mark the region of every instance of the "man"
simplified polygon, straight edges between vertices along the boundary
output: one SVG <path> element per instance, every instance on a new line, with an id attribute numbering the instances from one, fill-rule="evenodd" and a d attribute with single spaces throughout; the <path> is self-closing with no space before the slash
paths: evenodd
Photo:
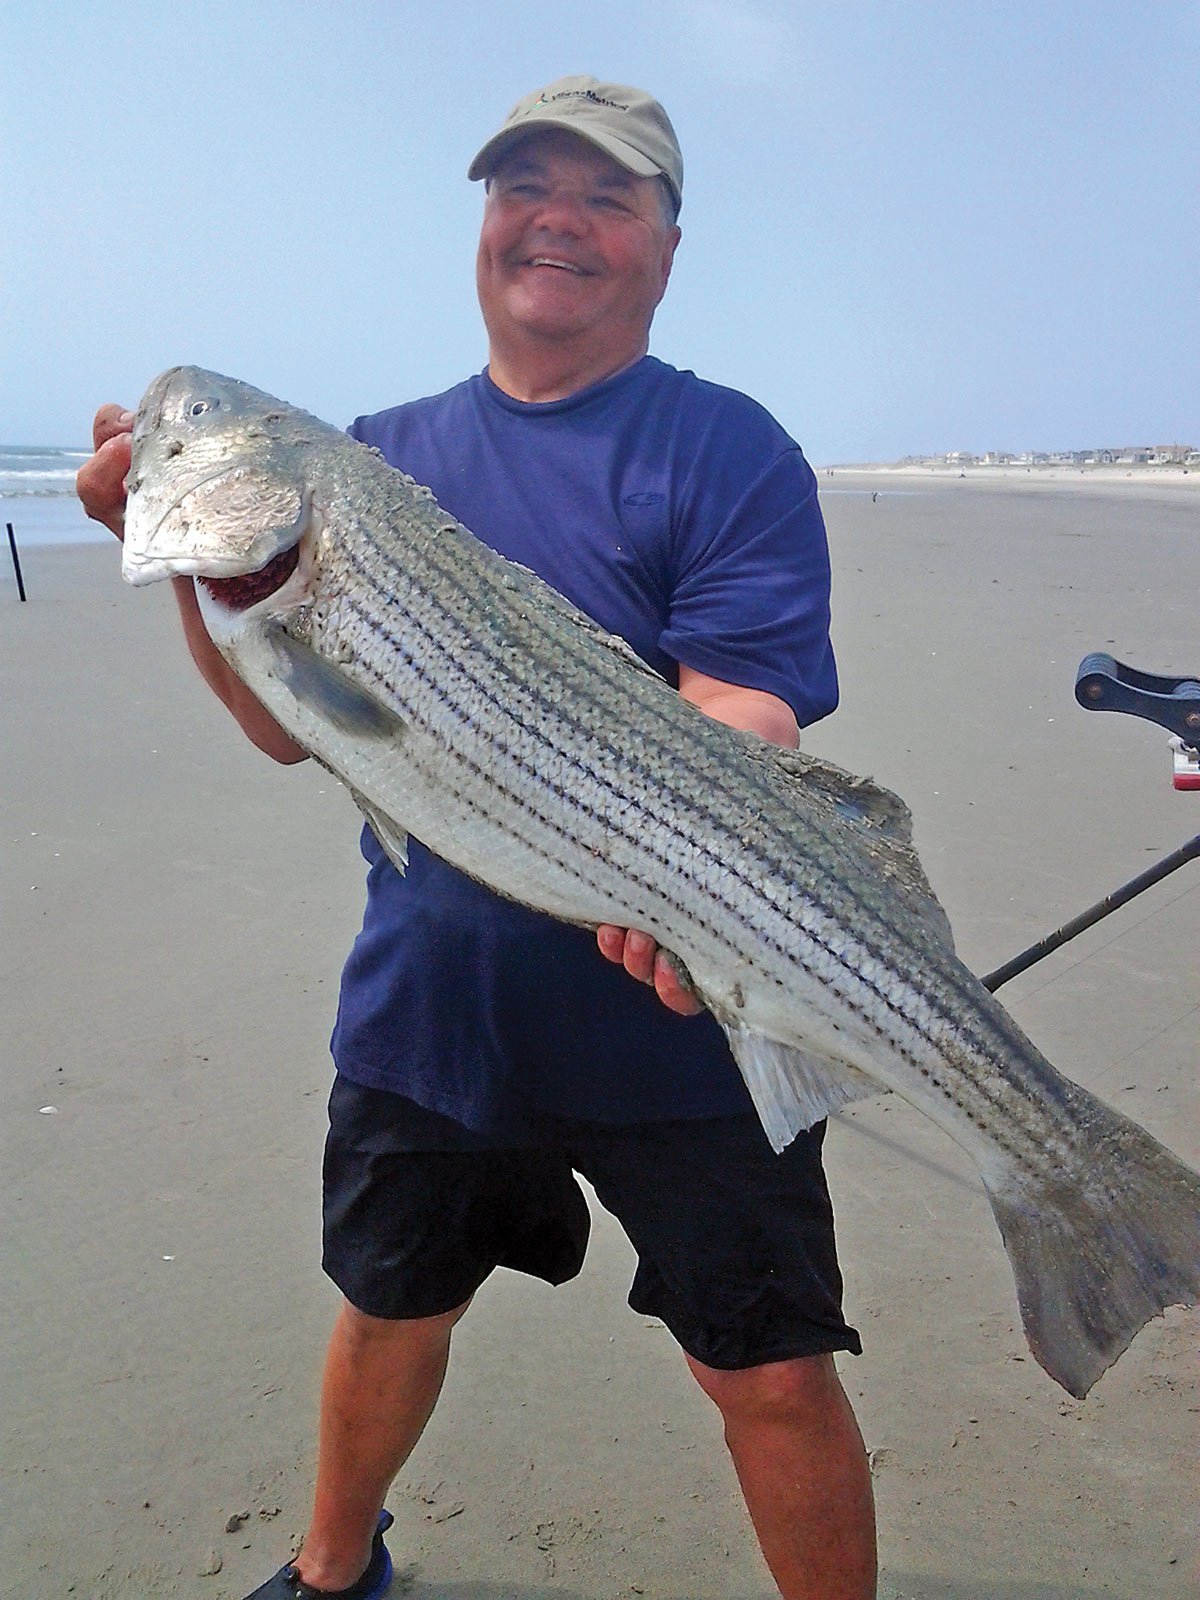
<path id="1" fill-rule="evenodd" d="M 630 1304 L 665 1321 L 716 1406 L 764 1554 L 785 1600 L 861 1600 L 875 1593 L 873 1512 L 865 1452 L 831 1355 L 860 1345 L 844 1322 L 818 1128 L 773 1156 L 720 1034 L 643 931 L 608 927 L 592 937 L 499 900 L 416 847 L 403 881 L 365 829 L 369 904 L 341 986 L 325 1175 L 325 1268 L 345 1294 L 325 1364 L 315 1506 L 301 1553 L 256 1592 L 257 1600 L 367 1600 L 387 1589 L 384 1496 L 433 1409 L 446 1367 L 452 1327 L 497 1264 L 561 1282 L 580 1269 L 589 1219 L 572 1170 L 584 1173 L 629 1234 L 640 1258 Z M 488 339 L 487 371 L 444 394 L 358 420 L 350 430 L 421 481 L 477 535 L 544 577 L 637 650 L 707 714 L 787 746 L 837 700 L 828 635 L 828 560 L 812 474 L 796 446 L 755 403 L 650 358 L 648 333 L 678 246 L 683 162 L 666 112 L 642 91 L 576 76 L 523 99 L 468 169 L 487 185 L 476 278 Z M 305 755 L 231 674 L 204 631 L 189 580 L 174 581 L 186 637 L 201 672 L 255 743 L 283 763 Z M 97 454 L 79 476 L 89 513 L 119 531 L 131 418 L 108 406 L 97 415 Z"/>

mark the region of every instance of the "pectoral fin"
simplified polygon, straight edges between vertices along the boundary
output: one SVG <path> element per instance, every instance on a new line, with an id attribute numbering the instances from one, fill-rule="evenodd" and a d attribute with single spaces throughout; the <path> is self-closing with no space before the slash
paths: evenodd
<path id="1" fill-rule="evenodd" d="M 778 1154 L 801 1132 L 848 1103 L 885 1092 L 881 1086 L 857 1068 L 817 1052 L 784 1045 L 734 1021 L 721 1021 L 733 1054 L 742 1073 L 770 1143 Z"/>
<path id="2" fill-rule="evenodd" d="M 276 625 L 268 629 L 268 639 L 279 679 L 301 703 L 324 718 L 342 733 L 350 737 L 373 738 L 394 737 L 403 732 L 403 724 L 391 711 L 329 662 Z"/>
<path id="3" fill-rule="evenodd" d="M 403 877 L 408 867 L 408 836 L 406 831 L 352 788 L 351 793 L 364 818 L 398 873 Z"/>

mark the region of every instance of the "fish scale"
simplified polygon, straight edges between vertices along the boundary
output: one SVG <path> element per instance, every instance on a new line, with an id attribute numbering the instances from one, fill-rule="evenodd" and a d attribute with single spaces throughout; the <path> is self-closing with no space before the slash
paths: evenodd
<path id="1" fill-rule="evenodd" d="M 540 580 L 492 553 L 377 453 L 249 386 L 194 368 L 176 368 L 153 383 L 136 418 L 124 571 L 132 583 L 185 574 L 220 581 L 197 586 L 203 617 L 220 651 L 287 732 L 349 786 L 398 870 L 405 868 L 407 834 L 502 894 L 575 923 L 645 927 L 681 965 L 725 1032 L 775 1148 L 838 1106 L 883 1089 L 898 1092 L 957 1140 L 976 1162 L 1010 1257 L 1026 1334 L 1037 1360 L 1071 1393 L 1082 1396 L 1153 1315 L 1200 1296 L 1200 1178 L 1140 1128 L 1058 1073 L 954 954 L 948 925 L 917 860 L 904 803 L 866 780 L 711 722 Z"/>

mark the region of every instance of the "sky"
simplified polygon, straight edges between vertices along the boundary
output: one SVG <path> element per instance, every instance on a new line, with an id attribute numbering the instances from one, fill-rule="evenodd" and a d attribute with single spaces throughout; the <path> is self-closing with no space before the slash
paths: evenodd
<path id="1" fill-rule="evenodd" d="M 73 446 L 88 440 L 94 408 L 110 398 L 132 405 L 161 368 L 191 362 L 236 376 L 343 425 L 355 415 L 445 388 L 486 364 L 472 271 L 483 189 L 465 180 L 467 162 L 522 94 L 568 72 L 646 87 L 668 107 L 685 154 L 684 242 L 651 338 L 654 354 L 760 399 L 819 465 L 940 452 L 1200 442 L 1200 4 L 877 3 L 855 0 L 607 0 L 603 5 L 446 0 L 206 0 L 202 5 L 0 1 L 0 442 Z"/>

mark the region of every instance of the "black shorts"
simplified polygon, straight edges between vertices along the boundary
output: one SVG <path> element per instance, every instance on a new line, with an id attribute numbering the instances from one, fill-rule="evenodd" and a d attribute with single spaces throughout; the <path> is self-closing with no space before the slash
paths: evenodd
<path id="1" fill-rule="evenodd" d="M 576 1276 L 583 1262 L 591 1220 L 575 1171 L 588 1178 L 603 1206 L 619 1220 L 640 1258 L 628 1300 L 635 1312 L 660 1317 L 685 1351 L 708 1366 L 729 1370 L 837 1350 L 861 1351 L 859 1336 L 843 1321 L 831 1208 L 821 1162 L 823 1123 L 776 1156 L 754 1116 L 615 1125 L 553 1119 L 536 1147 L 464 1149 L 458 1126 L 400 1096 L 359 1086 L 339 1076 L 332 1092 L 324 1174 L 324 1269 L 353 1306 L 370 1315 L 401 1320 L 440 1314 L 464 1303 L 499 1265 L 557 1284 Z"/>

